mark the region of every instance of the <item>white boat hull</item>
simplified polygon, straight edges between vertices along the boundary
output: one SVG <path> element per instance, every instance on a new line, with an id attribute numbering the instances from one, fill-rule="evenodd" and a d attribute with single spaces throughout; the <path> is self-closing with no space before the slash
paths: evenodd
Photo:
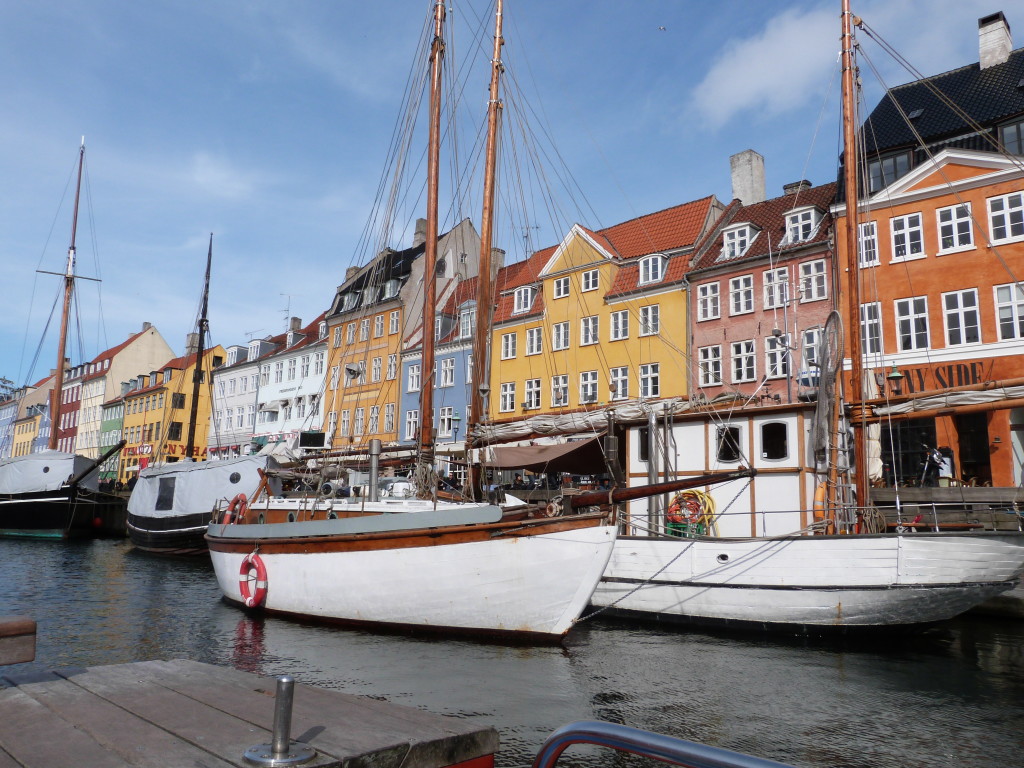
<path id="1" fill-rule="evenodd" d="M 592 599 L 592 603 L 613 613 L 697 624 L 759 626 L 763 628 L 793 628 L 878 627 L 922 624 L 949 619 L 1014 586 L 1024 567 L 1024 533 L 996 533 L 820 536 L 797 536 L 762 539 L 662 539 L 622 536 L 616 543 L 609 566 Z"/>
<path id="2" fill-rule="evenodd" d="M 561 636 L 567 632 L 586 606 L 607 564 L 615 537 L 614 526 L 594 525 L 585 528 L 530 536 L 495 536 L 485 540 L 429 546 L 405 546 L 357 551 L 313 545 L 307 551 L 277 552 L 269 546 L 258 549 L 267 573 L 265 611 L 351 623 L 411 628 L 479 633 Z M 216 530 L 226 527 L 213 525 L 209 536 L 212 560 L 221 590 L 230 601 L 243 602 L 238 574 L 246 552 L 224 551 L 214 543 Z M 268 530 L 276 526 L 256 525 L 239 528 Z"/>

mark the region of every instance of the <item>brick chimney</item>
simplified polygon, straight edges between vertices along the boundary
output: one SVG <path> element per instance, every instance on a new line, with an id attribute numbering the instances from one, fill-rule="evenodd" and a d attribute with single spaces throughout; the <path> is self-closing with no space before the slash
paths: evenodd
<path id="1" fill-rule="evenodd" d="M 190 333 L 186 335 L 185 352 L 185 356 L 193 355 L 198 352 L 199 342 L 199 335 L 196 333 Z"/>
<path id="2" fill-rule="evenodd" d="M 806 191 L 810 189 L 812 185 L 808 180 L 801 180 L 796 182 L 785 184 L 783 188 L 784 195 L 791 195 Z"/>
<path id="3" fill-rule="evenodd" d="M 346 283 L 358 274 L 360 267 L 356 266 L 351 266 L 346 269 L 345 278 Z M 340 291 L 341 286 L 337 287 Z"/>
<path id="4" fill-rule="evenodd" d="M 291 317 L 289 321 L 289 326 L 288 330 L 293 332 L 301 329 L 302 325 L 301 318 L 297 317 Z"/>
<path id="5" fill-rule="evenodd" d="M 143 332 L 147 331 L 152 328 L 152 324 L 148 321 L 144 321 L 142 325 L 142 330 Z"/>
<path id="6" fill-rule="evenodd" d="M 983 70 L 1006 62 L 1012 49 L 1012 42 L 1009 25 L 1002 11 L 995 13 L 979 19 L 979 56 L 980 68 Z"/>
<path id="7" fill-rule="evenodd" d="M 764 165 L 764 158 L 754 150 L 750 149 L 730 156 L 730 162 L 732 182 L 732 195 L 734 199 L 739 199 L 744 206 L 762 202 L 766 199 L 766 191 Z"/>

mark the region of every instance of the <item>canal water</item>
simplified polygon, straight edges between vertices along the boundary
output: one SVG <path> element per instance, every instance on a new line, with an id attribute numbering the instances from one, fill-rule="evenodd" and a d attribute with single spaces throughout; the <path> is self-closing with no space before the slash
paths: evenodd
<path id="1" fill-rule="evenodd" d="M 107 664 L 156 659 L 187 658 L 267 675 L 291 674 L 295 680 L 491 725 L 500 732 L 499 768 L 527 767 L 551 730 L 575 720 L 602 719 L 807 767 L 894 768 L 953 766 L 1005 768 L 1024 765 L 1024 622 L 970 616 L 912 636 L 824 642 L 753 635 L 711 634 L 597 620 L 575 627 L 561 647 L 511 647 L 497 644 L 383 635 L 272 619 L 258 620 L 222 602 L 207 558 L 184 561 L 154 558 L 135 551 L 126 541 L 101 540 L 75 543 L 0 541 L 0 615 L 24 614 L 38 621 L 37 661 L 13 669 Z M 559 763 L 569 766 L 639 765 L 634 759 L 573 746 Z"/>

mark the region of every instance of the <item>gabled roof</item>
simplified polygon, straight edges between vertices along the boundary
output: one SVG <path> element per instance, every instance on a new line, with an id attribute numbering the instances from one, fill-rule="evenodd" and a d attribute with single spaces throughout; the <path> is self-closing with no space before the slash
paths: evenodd
<path id="1" fill-rule="evenodd" d="M 828 242 L 831 219 L 829 208 L 834 200 L 837 186 L 834 181 L 826 184 L 746 206 L 730 206 L 714 235 L 702 244 L 693 261 L 691 272 L 722 266 L 723 264 L 745 262 L 769 256 L 784 257 L 794 249 L 804 249 L 810 244 Z M 821 211 L 822 219 L 812 238 L 795 244 L 781 244 L 786 234 L 786 214 L 792 210 L 813 206 Z M 753 226 L 759 232 L 745 253 L 737 257 L 727 258 L 723 253 L 723 231 L 742 224 Z"/>
<path id="2" fill-rule="evenodd" d="M 1024 47 L 1011 52 L 1006 62 L 983 69 L 976 63 L 890 89 L 864 122 L 864 148 L 869 155 L 905 147 L 916 147 L 918 142 L 896 105 L 908 115 L 920 109 L 920 115 L 910 121 L 927 144 L 976 132 L 964 119 L 943 103 L 935 92 L 940 91 L 972 119 L 986 128 L 1024 114 L 1024 89 L 1020 84 L 1024 76 Z M 977 136 L 965 136 L 965 148 L 993 150 L 992 145 Z"/>
<path id="3" fill-rule="evenodd" d="M 150 328 L 146 328 L 132 335 L 119 344 L 101 353 L 86 365 L 98 365 L 99 369 L 92 373 L 83 376 L 83 380 L 90 380 L 102 377 L 109 370 L 102 365 L 106 361 L 112 361 L 114 357 L 147 332 Z"/>
<path id="4" fill-rule="evenodd" d="M 542 314 L 544 310 L 543 292 L 538 289 L 530 311 L 513 314 L 515 298 L 515 289 L 534 284 L 538 281 L 541 270 L 554 252 L 555 247 L 551 246 L 535 253 L 527 260 L 509 265 L 499 271 L 495 288 L 495 309 L 493 323 L 497 324 L 512 319 L 523 319 Z"/>
<path id="5" fill-rule="evenodd" d="M 691 247 L 700 236 L 715 200 L 714 195 L 703 198 L 629 220 L 598 231 L 596 234 L 605 238 L 615 252 L 623 259 L 630 259 L 655 253 L 666 252 Z"/>

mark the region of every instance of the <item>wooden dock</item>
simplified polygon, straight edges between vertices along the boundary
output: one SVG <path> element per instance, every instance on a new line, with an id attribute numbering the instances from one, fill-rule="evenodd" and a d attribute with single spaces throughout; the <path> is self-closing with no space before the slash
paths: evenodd
<path id="1" fill-rule="evenodd" d="M 242 755 L 253 745 L 272 742 L 276 679 L 182 659 L 37 672 L 0 669 L 0 767 L 95 768 L 194 766 L 217 768 L 249 765 Z M 349 768 L 492 768 L 499 737 L 494 729 L 361 697 L 295 684 L 291 739 L 313 746 L 319 754 L 304 766 L 345 766 Z"/>

